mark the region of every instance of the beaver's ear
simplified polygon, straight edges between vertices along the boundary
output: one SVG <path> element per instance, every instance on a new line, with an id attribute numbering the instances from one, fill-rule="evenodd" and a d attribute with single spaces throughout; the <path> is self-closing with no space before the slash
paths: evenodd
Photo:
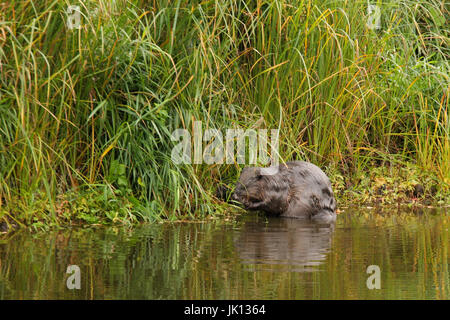
<path id="1" fill-rule="evenodd" d="M 256 168 L 255 171 L 255 175 L 258 180 L 261 179 L 263 174 L 262 173 L 261 168 Z"/>

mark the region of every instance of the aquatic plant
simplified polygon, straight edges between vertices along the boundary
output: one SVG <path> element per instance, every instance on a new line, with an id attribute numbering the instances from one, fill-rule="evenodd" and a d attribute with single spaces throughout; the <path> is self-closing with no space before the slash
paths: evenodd
<path id="1" fill-rule="evenodd" d="M 159 219 L 200 218 L 223 210 L 213 194 L 218 181 L 236 178 L 238 164 L 174 164 L 170 157 L 174 144 L 170 135 L 178 128 L 192 130 L 194 120 L 202 121 L 205 128 L 274 128 L 280 130 L 280 154 L 284 160 L 298 159 L 309 160 L 350 181 L 373 167 L 414 164 L 418 171 L 424 170 L 434 177 L 440 195 L 447 197 L 450 183 L 449 94 L 449 30 L 445 23 L 448 9 L 442 1 L 415 2 L 406 0 L 377 2 L 381 12 L 380 29 L 368 27 L 367 1 L 257 1 L 248 3 L 239 1 L 168 1 L 117 0 L 113 1 L 13 0 L 0 4 L 0 215 L 28 223 L 34 219 L 57 222 L 64 193 L 89 193 L 102 196 L 104 202 L 124 201 L 129 204 L 129 216 L 150 220 Z M 73 18 L 74 12 L 70 5 L 79 5 L 79 20 Z"/>

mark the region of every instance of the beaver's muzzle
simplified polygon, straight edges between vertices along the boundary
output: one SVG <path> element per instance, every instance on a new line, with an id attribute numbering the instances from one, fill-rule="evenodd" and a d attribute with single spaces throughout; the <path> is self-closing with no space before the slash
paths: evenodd
<path id="1" fill-rule="evenodd" d="M 235 193 L 237 192 L 233 192 L 231 196 L 231 199 L 237 201 L 239 201 L 239 196 Z"/>

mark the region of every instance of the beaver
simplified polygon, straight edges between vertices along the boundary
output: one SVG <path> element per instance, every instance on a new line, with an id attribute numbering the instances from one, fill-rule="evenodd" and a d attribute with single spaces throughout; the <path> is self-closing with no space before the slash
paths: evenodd
<path id="1" fill-rule="evenodd" d="M 281 164 L 277 167 L 270 167 L 274 172 L 269 174 L 269 168 L 253 167 L 247 167 L 243 169 L 234 191 L 231 196 L 232 199 L 239 202 L 248 210 L 259 210 L 271 215 L 275 215 L 283 217 L 306 218 L 317 221 L 326 222 L 334 222 L 336 218 L 336 212 L 337 204 L 332 189 L 330 180 L 322 170 L 314 164 L 303 161 L 294 161 Z"/>

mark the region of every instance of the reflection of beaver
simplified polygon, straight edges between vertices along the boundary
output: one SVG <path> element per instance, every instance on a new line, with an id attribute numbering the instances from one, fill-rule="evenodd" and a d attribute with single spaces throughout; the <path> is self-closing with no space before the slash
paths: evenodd
<path id="1" fill-rule="evenodd" d="M 232 197 L 235 200 L 243 204 L 246 209 L 251 210 L 259 210 L 284 217 L 307 218 L 320 221 L 329 222 L 336 220 L 336 203 L 331 186 L 330 180 L 322 170 L 316 166 L 310 163 L 301 161 L 295 161 L 279 165 L 277 172 L 270 174 L 269 169 L 277 169 L 275 168 L 263 168 L 255 167 L 243 169 L 240 177 Z"/>
<path id="2" fill-rule="evenodd" d="M 241 230 L 236 230 L 236 235 L 234 239 L 234 243 L 242 263 L 253 265 L 259 264 L 270 265 L 288 265 L 291 271 L 307 272 L 317 270 L 315 267 L 325 262 L 332 243 L 332 236 L 334 229 L 334 223 L 324 224 L 315 222 L 305 219 L 282 219 L 269 217 L 260 222 L 252 216 L 247 216 Z"/>

